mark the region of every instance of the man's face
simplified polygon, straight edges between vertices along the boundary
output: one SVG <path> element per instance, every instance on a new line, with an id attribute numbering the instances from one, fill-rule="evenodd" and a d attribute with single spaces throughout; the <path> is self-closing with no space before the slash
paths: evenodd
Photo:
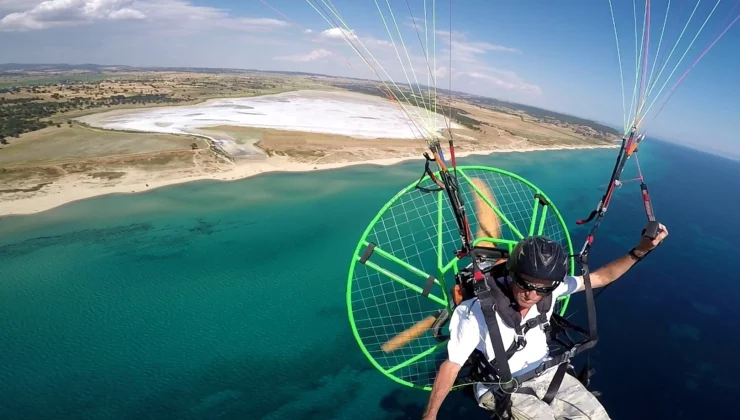
<path id="1" fill-rule="evenodd" d="M 512 287 L 515 300 L 521 309 L 528 309 L 536 304 L 545 297 L 539 294 L 533 290 L 527 290 L 519 286 L 515 280 Z M 523 274 L 519 276 L 527 282 L 539 286 L 550 286 L 553 284 L 551 281 L 541 280 Z"/>

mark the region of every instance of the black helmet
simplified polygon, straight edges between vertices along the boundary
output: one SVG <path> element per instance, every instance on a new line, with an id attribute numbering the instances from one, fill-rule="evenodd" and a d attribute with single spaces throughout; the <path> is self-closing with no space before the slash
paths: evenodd
<path id="1" fill-rule="evenodd" d="M 562 246 L 558 243 L 544 236 L 529 236 L 519 241 L 512 251 L 510 256 L 507 261 L 507 267 L 511 274 L 515 277 L 522 274 L 541 280 L 550 281 L 558 283 L 563 281 L 567 273 L 567 262 L 568 256 Z"/>

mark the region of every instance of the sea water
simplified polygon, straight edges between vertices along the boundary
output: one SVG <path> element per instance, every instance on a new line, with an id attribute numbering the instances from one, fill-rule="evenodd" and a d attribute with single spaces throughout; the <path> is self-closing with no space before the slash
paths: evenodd
<path id="1" fill-rule="evenodd" d="M 276 173 L 233 182 L 201 181 L 133 195 L 113 195 L 73 203 L 40 214 L 0 218 L 0 419 L 390 419 L 419 418 L 429 394 L 397 385 L 372 368 L 356 344 L 350 331 L 345 304 L 347 269 L 357 241 L 373 216 L 396 192 L 419 177 L 424 166 L 420 160 L 387 167 L 365 166 L 302 174 Z M 738 315 L 740 259 L 736 255 L 740 226 L 735 216 L 740 188 L 739 163 L 668 144 L 645 141 L 639 160 L 649 185 L 657 217 L 671 231 L 668 240 L 596 299 L 600 341 L 589 357 L 596 370 L 592 385 L 613 418 L 693 419 L 706 416 L 731 417 L 736 410 L 730 396 L 740 392 L 734 361 L 740 349 L 734 325 Z M 570 225 L 575 248 L 579 248 L 589 228 L 575 226 L 574 220 L 586 217 L 603 193 L 617 149 L 496 154 L 460 159 L 460 164 L 490 165 L 510 170 L 535 183 L 549 195 Z M 616 194 L 594 243 L 591 261 L 593 269 L 627 252 L 638 240 L 645 218 L 637 183 L 626 183 Z M 488 418 L 463 395 L 453 392 L 445 401 L 439 418 Z M 577 296 L 569 308 L 576 322 L 586 323 L 583 296 Z M 628 166 L 624 179 L 636 176 L 634 165 Z"/>

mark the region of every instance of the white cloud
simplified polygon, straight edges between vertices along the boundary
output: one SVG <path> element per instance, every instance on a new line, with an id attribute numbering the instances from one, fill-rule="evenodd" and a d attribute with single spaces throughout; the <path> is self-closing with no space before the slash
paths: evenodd
<path id="1" fill-rule="evenodd" d="M 440 39 L 447 47 L 445 54 L 452 54 L 454 61 L 474 62 L 480 59 L 484 55 L 490 52 L 500 52 L 521 54 L 522 52 L 515 48 L 482 41 L 469 41 L 467 34 L 457 31 L 452 31 L 438 30 L 436 32 Z"/>
<path id="2" fill-rule="evenodd" d="M 445 78 L 450 74 L 450 70 L 446 67 L 442 66 L 435 69 L 434 74 L 435 80 L 437 80 Z"/>
<path id="3" fill-rule="evenodd" d="M 393 43 L 389 41 L 378 39 L 368 37 L 367 39 L 366 37 L 364 43 L 367 45 L 373 45 L 383 47 L 388 47 L 393 48 Z"/>
<path id="4" fill-rule="evenodd" d="M 319 39 L 330 40 L 341 40 L 342 42 L 354 44 L 360 51 L 364 51 L 362 45 L 368 46 L 393 47 L 393 43 L 387 40 L 375 38 L 371 36 L 358 36 L 355 30 L 350 30 L 338 27 L 334 27 L 323 31 L 319 34 Z"/>
<path id="5" fill-rule="evenodd" d="M 344 28 L 334 27 L 335 28 L 328 29 L 321 32 L 320 35 L 323 38 L 335 39 L 339 39 L 346 40 L 346 39 L 353 40 L 357 39 L 357 37 L 354 30 L 348 30 Z"/>
<path id="6" fill-rule="evenodd" d="M 461 72 L 453 74 L 457 77 L 463 76 L 486 81 L 495 87 L 511 91 L 516 91 L 536 95 L 541 95 L 542 91 L 540 87 L 525 82 L 518 76 L 515 73 L 508 71 L 502 73 L 494 69 L 489 69 L 489 72 L 481 72 L 477 71 L 471 72 Z M 502 77 L 501 74 L 507 74 L 509 77 Z"/>
<path id="7" fill-rule="evenodd" d="M 34 30 L 85 23 L 96 21 L 113 20 L 128 20 L 143 19 L 147 16 L 134 6 L 135 0 L 48 0 L 34 6 L 26 11 L 11 13 L 0 19 L 0 30 Z"/>
<path id="8" fill-rule="evenodd" d="M 465 54 L 482 54 L 491 51 L 521 53 L 520 51 L 514 48 L 493 44 L 486 42 L 471 42 L 455 41 L 454 38 L 451 44 L 453 51 L 460 50 Z"/>
<path id="9" fill-rule="evenodd" d="M 264 28 L 268 27 L 281 28 L 286 27 L 290 24 L 284 21 L 270 18 L 239 18 L 241 19 L 236 19 L 239 23 L 258 26 Z"/>
<path id="10" fill-rule="evenodd" d="M 104 21 L 136 20 L 160 25 L 157 29 L 172 29 L 178 31 L 187 31 L 198 30 L 208 27 L 253 32 L 285 28 L 290 24 L 284 21 L 270 18 L 237 18 L 230 15 L 226 10 L 204 6 L 196 6 L 185 0 L 49 0 L 34 4 L 24 0 L 13 0 L 16 8 L 25 4 L 25 10 L 8 14 L 0 20 L 0 30 L 9 31 L 19 31 L 40 30 L 63 26 L 75 26 Z M 170 26 L 162 25 L 169 22 Z"/>
<path id="11" fill-rule="evenodd" d="M 117 10 L 111 12 L 107 15 L 107 19 L 111 20 L 144 19 L 145 15 L 140 11 L 128 8 L 125 8 Z"/>
<path id="12" fill-rule="evenodd" d="M 332 52 L 324 49 L 319 49 L 310 52 L 310 53 L 303 55 L 279 56 L 274 57 L 274 60 L 283 61 L 302 62 L 306 62 L 318 60 L 332 55 Z"/>
<path id="13" fill-rule="evenodd" d="M 4 14 L 16 12 L 21 12 L 37 6 L 43 0 L 2 0 L 0 3 L 0 14 Z"/>
<path id="14" fill-rule="evenodd" d="M 437 31 L 436 69 L 431 51 L 427 60 L 422 52 L 431 46 L 420 44 L 414 29 L 403 28 L 406 51 L 394 32 L 396 51 L 388 36 L 377 38 L 365 27 L 360 31 L 351 28 L 311 29 L 292 24 L 290 18 L 278 13 L 284 20 L 258 16 L 239 15 L 222 8 L 196 5 L 188 0 L 0 0 L 0 61 L 25 62 L 85 62 L 156 66 L 223 67 L 314 72 L 339 76 L 392 80 L 399 83 L 429 84 L 447 88 L 451 77 L 453 89 L 486 95 L 531 97 L 541 93 L 541 89 L 511 71 L 499 69 L 489 63 L 488 57 L 501 53 L 510 55 L 520 50 L 477 39 L 465 33 Z M 350 40 L 373 70 L 348 46 Z M 384 27 L 379 24 L 376 29 L 385 34 Z M 452 67 L 449 62 L 450 46 L 452 53 Z M 55 27 L 53 34 L 43 30 Z"/>
<path id="15" fill-rule="evenodd" d="M 451 54 L 453 63 L 457 63 L 461 70 L 438 67 L 434 72 L 440 86 L 444 86 L 444 78 L 452 77 L 459 88 L 475 81 L 482 81 L 490 89 L 489 94 L 496 92 L 500 95 L 504 92 L 523 94 L 530 97 L 543 94 L 539 86 L 524 81 L 516 72 L 509 70 L 504 70 L 492 67 L 486 57 L 491 52 L 497 52 L 521 54 L 520 50 L 514 48 L 483 41 L 469 40 L 468 35 L 462 32 L 439 30 L 436 33 L 444 46 L 441 52 L 437 51 L 437 56 L 448 59 Z M 476 83 L 479 92 L 481 84 Z"/>
<path id="16" fill-rule="evenodd" d="M 457 63 L 460 70 L 443 65 L 439 65 L 432 70 L 432 52 L 429 59 L 425 59 L 422 49 L 412 40 L 406 39 L 406 52 L 397 39 L 396 48 L 400 51 L 394 51 L 391 41 L 358 35 L 355 30 L 335 27 L 320 32 L 317 41 L 324 42 L 353 43 L 379 75 L 369 74 L 369 78 L 391 79 L 397 83 L 423 84 L 435 84 L 440 87 L 448 85 L 448 78 L 454 79 L 457 88 L 484 94 L 489 93 L 523 95 L 528 97 L 541 95 L 542 91 L 540 87 L 524 80 L 515 72 L 492 67 L 485 58 L 490 52 L 521 53 L 518 49 L 488 42 L 470 39 L 467 34 L 455 31 L 437 31 L 437 35 L 445 42 L 437 42 L 442 46 L 436 53 L 437 59 L 446 63 L 451 51 L 453 63 Z M 368 66 L 357 59 L 355 51 L 341 49 L 342 56 L 357 64 L 354 71 L 364 71 Z M 324 57 L 314 57 L 315 51 L 307 55 L 293 55 L 276 58 L 284 61 L 305 62 Z M 362 42 L 370 51 L 372 56 L 365 51 L 358 41 Z"/>

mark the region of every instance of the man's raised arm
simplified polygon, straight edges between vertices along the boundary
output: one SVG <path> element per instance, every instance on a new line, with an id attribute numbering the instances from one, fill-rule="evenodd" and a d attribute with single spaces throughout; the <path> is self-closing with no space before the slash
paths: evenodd
<path id="1" fill-rule="evenodd" d="M 642 235 L 640 242 L 634 249 L 634 257 L 630 252 L 590 273 L 590 277 L 592 288 L 597 288 L 604 287 L 618 279 L 632 267 L 637 262 L 649 252 L 659 245 L 668 235 L 668 230 L 664 225 L 660 224 L 659 232 L 654 240 Z M 579 288 L 575 291 L 583 291 L 585 287 L 579 275 Z"/>

